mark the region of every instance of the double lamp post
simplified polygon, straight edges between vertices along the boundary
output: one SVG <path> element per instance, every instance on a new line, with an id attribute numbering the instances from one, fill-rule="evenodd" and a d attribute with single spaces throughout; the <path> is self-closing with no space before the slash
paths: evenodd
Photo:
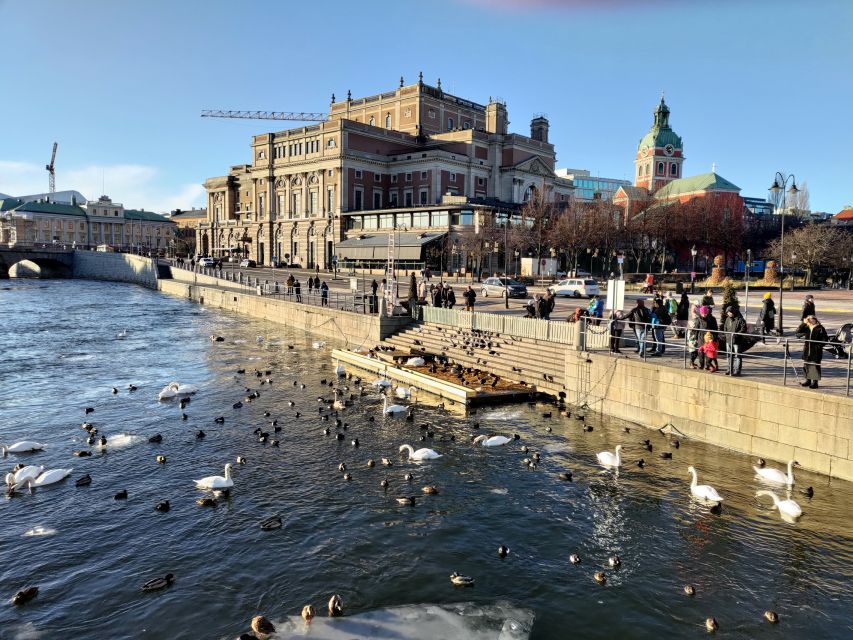
<path id="1" fill-rule="evenodd" d="M 793 197 L 797 194 L 799 190 L 796 185 L 795 176 L 792 174 L 785 177 L 780 172 L 776 172 L 773 183 L 769 189 L 773 196 L 778 210 L 781 201 L 781 227 L 780 248 L 779 271 L 780 276 L 779 295 L 779 307 L 777 319 L 777 331 L 779 336 L 783 335 L 783 294 L 784 272 L 783 262 L 784 250 L 784 238 L 786 207 L 786 189 L 788 181 L 791 180 L 791 185 L 787 189 L 787 193 Z M 792 272 L 792 291 L 793 289 L 794 275 Z"/>

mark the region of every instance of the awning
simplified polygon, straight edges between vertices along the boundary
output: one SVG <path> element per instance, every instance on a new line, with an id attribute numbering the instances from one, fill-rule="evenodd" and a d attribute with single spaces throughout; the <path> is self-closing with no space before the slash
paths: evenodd
<path id="1" fill-rule="evenodd" d="M 370 233 L 350 237 L 336 244 L 336 253 L 342 256 L 344 260 L 388 260 L 388 233 Z M 423 260 L 423 248 L 428 244 L 446 236 L 446 233 L 425 233 L 401 232 L 395 234 L 395 259 L 400 260 Z"/>

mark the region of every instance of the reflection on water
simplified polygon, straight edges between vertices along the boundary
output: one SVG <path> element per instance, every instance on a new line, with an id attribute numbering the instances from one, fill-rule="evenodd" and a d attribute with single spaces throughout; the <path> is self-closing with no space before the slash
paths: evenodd
<path id="1" fill-rule="evenodd" d="M 283 327 L 215 311 L 132 286 L 69 281 L 12 283 L 0 290 L 3 330 L 0 336 L 0 443 L 31 439 L 48 443 L 47 451 L 3 460 L 3 475 L 18 461 L 74 470 L 70 479 L 54 487 L 0 502 L 0 600 L 29 584 L 41 587 L 37 598 L 23 607 L 0 606 L 0 638 L 234 638 L 258 612 L 282 622 L 311 602 L 322 612 L 331 593 L 341 593 L 352 620 L 426 619 L 432 605 L 469 601 L 480 608 L 507 604 L 535 614 L 532 638 L 680 638 L 704 632 L 703 620 L 713 614 L 726 637 L 851 637 L 851 590 L 851 484 L 800 471 L 791 497 L 803 507 L 803 517 L 790 524 L 756 491 L 771 488 L 756 481 L 749 458 L 687 440 L 675 451 L 660 434 L 587 416 L 595 430 L 585 434 L 579 421 L 542 418 L 543 406 L 503 405 L 466 417 L 427 404 L 418 406 L 413 421 L 383 418 L 381 393 L 366 383 L 364 396 L 346 379 L 356 403 L 340 415 L 347 428 L 342 442 L 326 435 L 318 397 L 331 399 L 332 343 L 314 350 L 312 337 Z M 235 490 L 214 508 L 198 507 L 194 479 L 218 473 L 239 455 L 248 462 L 234 467 Z M 719 516 L 689 498 L 689 464 L 726 498 Z M 183 411 L 176 402 L 158 402 L 157 393 L 171 380 L 200 387 Z M 595 465 L 595 453 L 622 444 L 625 463 L 618 475 Z M 84 418 L 109 439 L 107 447 L 84 459 L 70 455 L 87 447 Z M 396 451 L 401 443 L 436 448 L 444 457 L 416 465 Z M 473 434 L 492 432 L 520 435 L 522 440 L 492 449 L 471 445 Z M 176 584 L 159 593 L 141 593 L 142 582 L 169 572 L 176 574 Z M 476 578 L 472 589 L 453 587 L 448 576 L 454 571 Z M 400 638 L 436 637 L 414 624 L 398 629 Z M 257 523 L 275 513 L 283 517 L 283 528 L 264 532 Z M 522 445 L 542 455 L 535 471 L 523 464 Z M 258 427 L 281 441 L 278 449 L 258 443 Z M 762 613 L 770 608 L 781 614 L 778 628 L 763 622 Z M 92 485 L 76 488 L 73 481 L 88 472 Z M 596 585 L 591 574 L 605 570 L 607 586 Z M 416 495 L 415 506 L 397 504 L 396 497 Z M 344 482 L 338 463 L 345 462 L 353 480 Z M 154 511 L 155 503 L 170 500 L 169 513 Z M 438 496 L 420 493 L 424 484 L 439 487 Z M 606 566 L 610 555 L 621 556 L 621 568 Z M 640 443 L 650 437 L 657 452 L 649 454 Z M 673 451 L 673 460 L 658 459 L 657 450 Z M 695 598 L 682 593 L 687 583 L 696 586 Z M 511 549 L 506 559 L 496 553 L 502 543 Z M 147 442 L 157 432 L 164 437 L 159 445 Z M 427 430 L 435 432 L 435 440 L 420 442 Z M 583 558 L 577 566 L 568 561 L 572 552 Z M 127 500 L 114 500 L 115 493 L 127 489 Z M 813 485 L 812 500 L 798 491 Z M 261 395 L 249 402 L 247 388 Z M 572 470 L 573 482 L 559 478 Z"/>

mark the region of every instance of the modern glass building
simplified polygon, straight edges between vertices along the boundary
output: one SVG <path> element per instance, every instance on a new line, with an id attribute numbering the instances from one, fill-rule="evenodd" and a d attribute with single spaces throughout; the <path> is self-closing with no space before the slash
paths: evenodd
<path id="1" fill-rule="evenodd" d="M 594 176 L 587 170 L 570 169 L 558 169 L 554 172 L 560 177 L 568 178 L 572 180 L 575 188 L 574 197 L 582 201 L 591 201 L 599 199 L 610 201 L 620 186 L 631 186 L 631 181 Z"/>

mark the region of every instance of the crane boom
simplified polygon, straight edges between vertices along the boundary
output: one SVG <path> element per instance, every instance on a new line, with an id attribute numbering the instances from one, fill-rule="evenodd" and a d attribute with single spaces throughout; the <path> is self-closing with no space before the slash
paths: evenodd
<path id="1" fill-rule="evenodd" d="M 327 114 L 315 112 L 288 112 L 266 111 L 245 111 L 223 110 L 203 110 L 200 117 L 232 118 L 241 119 L 282 120 L 311 122 L 323 122 L 328 120 Z"/>
<path id="2" fill-rule="evenodd" d="M 50 162 L 45 168 L 49 173 L 49 193 L 55 193 L 55 159 L 58 146 L 58 142 L 53 142 L 52 154 Z"/>

